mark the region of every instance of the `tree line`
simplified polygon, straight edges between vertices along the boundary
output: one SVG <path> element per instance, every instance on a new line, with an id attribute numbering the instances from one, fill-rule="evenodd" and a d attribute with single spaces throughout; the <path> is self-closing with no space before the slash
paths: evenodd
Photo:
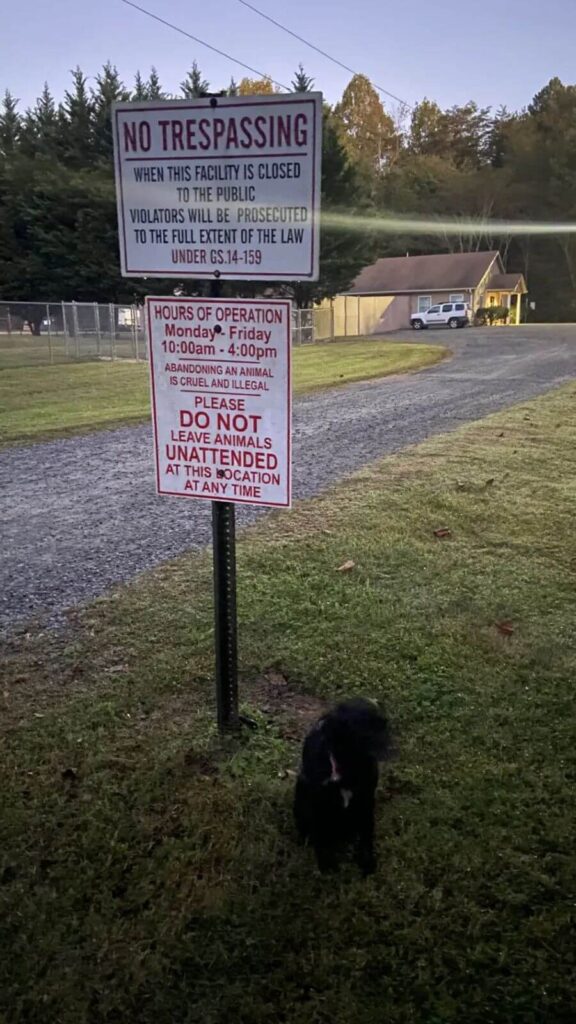
<path id="1" fill-rule="evenodd" d="M 537 320 L 576 319 L 576 235 L 565 229 L 576 213 L 576 87 L 553 78 L 521 112 L 483 108 L 472 102 L 444 109 L 427 97 L 411 109 L 400 106 L 389 112 L 365 75 L 354 75 L 335 106 L 325 105 L 323 136 L 321 280 L 297 283 L 287 290 L 301 306 L 346 289 L 362 267 L 380 256 L 499 248 L 509 270 L 525 273 Z M 146 78 L 138 72 L 131 87 L 126 87 L 112 63 L 106 63 L 90 88 L 81 68 L 73 70 L 71 86 L 57 103 L 47 84 L 33 107 L 21 112 L 17 99 L 7 90 L 0 108 L 0 298 L 13 300 L 133 302 L 149 291 L 172 292 L 175 281 L 135 281 L 120 277 L 112 155 L 111 103 L 116 100 L 168 99 L 154 67 Z M 179 97 L 195 98 L 212 90 L 195 62 L 181 83 Z M 271 80 L 246 79 L 230 82 L 225 92 L 231 95 L 273 93 Z M 392 234 L 387 225 L 391 217 L 432 220 L 425 231 L 397 226 Z M 295 92 L 311 91 L 315 84 L 300 65 L 291 86 Z M 529 225 L 523 234 L 502 229 L 495 236 L 491 223 L 505 219 Z M 558 230 L 550 235 L 538 231 L 539 222 L 553 222 Z M 244 294 L 255 294 L 259 286 L 245 283 Z M 199 283 L 186 283 L 185 291 L 202 288 Z"/>

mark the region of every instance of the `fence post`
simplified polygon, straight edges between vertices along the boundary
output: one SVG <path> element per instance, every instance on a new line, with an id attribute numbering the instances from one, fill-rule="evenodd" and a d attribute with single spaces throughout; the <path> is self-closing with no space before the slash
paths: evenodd
<path id="1" fill-rule="evenodd" d="M 109 307 L 110 326 L 111 334 L 111 359 L 114 361 L 116 357 L 115 349 L 116 331 L 115 308 L 114 304 L 110 302 Z"/>
<path id="2" fill-rule="evenodd" d="M 135 303 L 133 306 L 133 326 L 135 347 L 135 351 L 136 361 L 139 361 L 139 340 L 138 336 L 139 332 L 138 321 L 138 308 Z"/>
<path id="3" fill-rule="evenodd" d="M 333 342 L 335 339 L 335 314 L 334 301 L 332 298 L 330 301 L 330 337 Z"/>
<path id="4" fill-rule="evenodd" d="M 47 302 L 46 307 L 46 314 L 48 334 L 48 340 L 49 358 L 50 364 L 53 364 L 52 334 L 50 314 L 49 304 Z"/>
<path id="5" fill-rule="evenodd" d="M 12 324 L 10 311 L 9 308 L 7 312 L 7 316 L 8 334 L 11 335 L 12 333 Z"/>
<path id="6" fill-rule="evenodd" d="M 95 322 L 97 338 L 97 354 L 99 358 L 101 354 L 101 328 L 100 321 L 99 304 L 96 302 L 94 302 L 94 306 Z"/>
<path id="7" fill-rule="evenodd" d="M 74 331 L 75 341 L 76 358 L 79 359 L 79 330 L 78 315 L 76 301 L 74 300 L 72 304 L 73 320 L 73 327 Z"/>
<path id="8" fill-rule="evenodd" d="M 131 327 L 132 341 L 133 355 L 137 360 L 137 350 L 136 331 L 135 308 L 133 304 L 130 308 L 131 310 L 130 314 L 131 320 Z"/>
<path id="9" fill-rule="evenodd" d="M 64 301 L 61 302 L 62 316 L 63 330 L 65 341 L 65 353 L 67 359 L 69 356 L 69 347 L 68 332 L 66 318 L 66 310 Z"/>

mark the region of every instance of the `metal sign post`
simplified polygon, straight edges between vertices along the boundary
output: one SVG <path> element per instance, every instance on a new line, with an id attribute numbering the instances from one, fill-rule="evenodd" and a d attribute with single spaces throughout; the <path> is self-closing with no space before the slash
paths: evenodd
<path id="1" fill-rule="evenodd" d="M 237 648 L 236 554 L 235 537 L 235 508 L 232 502 L 212 501 L 213 581 L 214 593 L 215 667 L 217 722 L 220 733 L 236 727 L 239 722 L 238 695 Z M 221 283 L 219 276 L 210 283 L 210 296 L 218 299 L 221 294 Z"/>
<path id="2" fill-rule="evenodd" d="M 214 501 L 212 507 L 214 591 L 215 651 L 217 719 L 220 732 L 238 726 L 237 629 L 235 524 L 235 508 L 233 503 Z"/>

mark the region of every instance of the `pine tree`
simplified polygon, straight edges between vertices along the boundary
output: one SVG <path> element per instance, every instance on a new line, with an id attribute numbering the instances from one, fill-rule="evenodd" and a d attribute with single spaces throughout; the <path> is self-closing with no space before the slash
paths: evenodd
<path id="1" fill-rule="evenodd" d="M 165 98 L 156 68 L 152 65 L 148 80 L 144 81 L 139 70 L 136 74 L 133 99 L 143 101 L 148 100 L 163 99 Z"/>
<path id="2" fill-rule="evenodd" d="M 80 68 L 76 67 L 72 73 L 73 85 L 73 91 L 66 91 L 62 108 L 63 122 L 62 129 L 63 155 L 69 164 L 78 167 L 88 166 L 93 158 L 94 148 L 93 104 L 87 89 L 87 80 Z"/>
<path id="3" fill-rule="evenodd" d="M 448 155 L 456 167 L 470 170 L 479 168 L 486 163 L 491 124 L 490 112 L 489 108 L 480 108 L 473 100 L 463 105 L 454 106 L 445 111 L 444 116 L 448 140 Z"/>
<path id="4" fill-rule="evenodd" d="M 475 169 L 483 165 L 489 155 L 490 136 L 493 123 L 488 108 L 480 108 L 472 102 L 443 111 L 435 102 L 425 99 L 413 109 L 408 145 L 411 152 L 423 156 L 434 156 L 451 162 L 454 166 L 464 169 Z"/>
<path id="5" fill-rule="evenodd" d="M 202 74 L 196 61 L 194 61 L 191 70 L 189 71 L 185 80 L 181 82 L 180 86 L 183 96 L 190 99 L 200 97 L 209 91 L 210 87 L 208 81 L 202 77 Z"/>
<path id="6" fill-rule="evenodd" d="M 23 153 L 28 156 L 43 155 L 54 157 L 58 155 L 61 126 L 61 114 L 57 109 L 47 82 L 44 84 L 43 90 L 32 109 L 27 110 L 22 128 L 20 147 Z"/>
<path id="7" fill-rule="evenodd" d="M 416 105 L 412 112 L 408 142 L 410 152 L 418 155 L 431 156 L 447 156 L 448 141 L 447 136 L 447 127 L 443 113 L 437 103 L 424 98 L 421 102 Z"/>
<path id="8" fill-rule="evenodd" d="M 490 163 L 493 168 L 502 168 L 505 162 L 507 151 L 509 138 L 512 126 L 517 122 L 517 116 L 510 113 L 507 109 L 505 105 L 500 105 L 491 121 L 489 134 L 487 139 L 486 148 L 486 154 Z"/>
<path id="9" fill-rule="evenodd" d="M 139 69 L 136 73 L 135 78 L 134 87 L 132 95 L 132 99 L 136 101 L 144 101 L 148 99 L 148 91 L 146 83 L 143 80 Z"/>
<path id="10" fill-rule="evenodd" d="M 122 82 L 117 69 L 108 61 L 96 77 L 96 88 L 92 90 L 92 100 L 94 143 L 97 159 L 109 161 L 112 157 L 113 149 L 111 116 L 112 104 L 117 101 L 127 101 L 131 95 Z"/>
<path id="11" fill-rule="evenodd" d="M 8 158 L 16 154 L 19 141 L 21 136 L 22 124 L 20 116 L 17 110 L 18 100 L 6 89 L 0 111 L 0 153 L 4 158 Z"/>
<path id="12" fill-rule="evenodd" d="M 157 70 L 153 65 L 150 70 L 150 75 L 146 84 L 147 91 L 148 95 L 147 98 L 152 100 L 165 98 L 160 82 Z"/>
<path id="13" fill-rule="evenodd" d="M 58 123 L 58 113 L 51 93 L 47 81 L 42 92 L 36 103 L 33 113 L 37 124 L 40 136 L 46 135 L 52 133 L 55 129 Z"/>
<path id="14" fill-rule="evenodd" d="M 301 62 L 291 84 L 293 92 L 309 92 L 313 90 L 314 84 L 314 80 L 304 72 L 304 68 Z"/>

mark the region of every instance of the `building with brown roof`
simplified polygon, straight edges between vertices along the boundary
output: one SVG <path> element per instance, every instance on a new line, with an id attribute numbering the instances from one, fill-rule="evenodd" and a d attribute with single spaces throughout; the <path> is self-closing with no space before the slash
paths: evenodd
<path id="1" fill-rule="evenodd" d="M 378 320 L 370 326 L 369 333 L 378 333 L 410 326 L 410 314 L 424 311 L 437 303 L 465 301 L 474 311 L 483 306 L 505 306 L 510 309 L 509 323 L 521 323 L 521 297 L 528 291 L 523 275 L 506 273 L 498 251 L 489 251 L 382 258 L 364 269 L 355 280 L 349 291 L 342 298 L 357 297 L 358 321 L 364 298 L 379 299 L 378 303 L 371 302 L 371 307 L 378 310 Z"/>

